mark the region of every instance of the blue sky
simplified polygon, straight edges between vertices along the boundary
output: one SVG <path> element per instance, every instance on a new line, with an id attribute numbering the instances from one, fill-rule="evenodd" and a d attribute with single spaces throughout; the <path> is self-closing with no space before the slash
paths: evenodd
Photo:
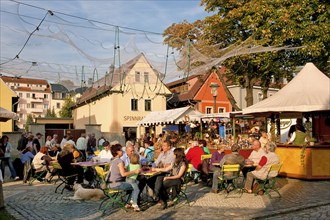
<path id="1" fill-rule="evenodd" d="M 17 60 L 1 65 L 1 71 L 16 75 L 28 77 L 38 77 L 53 81 L 60 79 L 69 79 L 77 82 L 83 64 L 86 78 L 91 77 L 96 68 L 98 74 L 102 76 L 115 57 L 118 66 L 118 54 L 114 56 L 114 43 L 119 41 L 121 62 L 132 57 L 134 53 L 144 52 L 160 71 L 165 68 L 166 47 L 162 43 L 162 36 L 152 33 L 161 33 L 173 23 L 179 23 L 184 20 L 191 22 L 204 18 L 208 15 L 200 4 L 200 0 L 153 0 L 135 1 L 131 0 L 121 1 L 86 1 L 64 1 L 20 1 L 36 7 L 32 7 L 12 1 L 1 0 L 1 55 L 1 64 L 16 56 L 29 36 L 49 10 L 53 11 L 54 16 L 47 15 L 40 28 L 30 39 Z M 114 27 L 108 24 L 146 31 L 142 32 L 121 28 L 117 36 Z M 167 75 L 169 79 L 177 77 L 172 65 L 172 72 Z M 73 16 L 89 19 L 90 21 L 72 17 Z M 39 65 L 31 65 L 33 61 Z"/>

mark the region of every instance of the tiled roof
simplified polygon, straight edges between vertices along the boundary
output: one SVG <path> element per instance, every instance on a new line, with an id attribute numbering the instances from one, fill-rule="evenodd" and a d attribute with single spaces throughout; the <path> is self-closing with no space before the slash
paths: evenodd
<path id="1" fill-rule="evenodd" d="M 61 84 L 50 84 L 51 86 L 51 90 L 55 92 L 60 92 L 64 93 L 68 92 L 68 89 L 64 86 Z"/>
<path id="2" fill-rule="evenodd" d="M 39 90 L 33 89 L 30 87 L 17 87 L 16 89 L 12 89 L 15 91 L 20 92 L 18 91 L 27 92 L 38 92 L 47 93 L 51 93 L 51 89 L 49 87 L 45 88 L 43 89 L 45 90 Z"/>
<path id="3" fill-rule="evenodd" d="M 196 82 L 194 84 L 189 91 L 178 94 L 178 100 L 181 101 L 192 100 L 195 96 L 196 94 L 202 86 L 207 78 L 209 77 L 210 73 L 206 73 L 208 74 L 200 75 L 194 75 L 187 78 L 189 79 L 182 79 L 166 84 L 167 88 L 168 87 L 176 85 L 184 84 L 185 82 L 195 78 L 198 78 Z"/>
<path id="4" fill-rule="evenodd" d="M 14 77 L 4 76 L 0 76 L 0 78 L 2 78 L 4 82 L 20 83 L 31 84 L 35 84 L 48 85 L 48 84 L 47 80 L 36 79 L 28 78 Z"/>

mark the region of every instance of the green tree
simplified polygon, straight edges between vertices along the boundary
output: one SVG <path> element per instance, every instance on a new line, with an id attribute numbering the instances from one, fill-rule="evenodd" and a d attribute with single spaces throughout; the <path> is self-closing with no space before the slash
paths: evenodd
<path id="1" fill-rule="evenodd" d="M 27 117 L 27 119 L 24 127 L 25 131 L 28 131 L 29 129 L 29 125 L 33 123 L 34 122 L 33 117 L 31 114 L 28 114 Z"/>
<path id="2" fill-rule="evenodd" d="M 54 106 L 51 111 L 51 109 L 47 109 L 47 111 L 45 117 L 50 118 L 56 118 L 57 117 L 55 111 Z"/>
<path id="3" fill-rule="evenodd" d="M 51 116 L 54 118 L 57 118 L 57 116 L 55 112 L 55 108 L 53 107 L 51 112 Z"/>
<path id="4" fill-rule="evenodd" d="M 63 118 L 71 118 L 72 116 L 72 106 L 76 103 L 70 98 L 72 97 L 66 97 L 64 101 L 64 103 L 60 111 L 59 112 L 60 117 Z"/>
<path id="5" fill-rule="evenodd" d="M 181 37 L 186 33 L 191 33 L 191 30 L 198 31 L 198 34 L 193 34 L 195 37 L 192 42 L 201 51 L 214 57 L 221 55 L 220 51 L 233 45 L 242 43 L 250 38 L 256 45 L 281 47 L 286 46 L 301 47 L 301 49 L 242 55 L 227 59 L 222 63 L 227 69 L 226 77 L 235 81 L 244 87 L 247 91 L 246 101 L 248 106 L 253 104 L 253 99 L 252 92 L 253 86 L 257 80 L 263 88 L 265 98 L 269 86 L 272 79 L 279 80 L 283 77 L 290 78 L 296 66 L 304 65 L 307 62 L 312 62 L 322 70 L 329 73 L 329 43 L 330 39 L 329 22 L 330 12 L 329 2 L 325 0 L 245 0 L 239 1 L 217 0 L 202 0 L 200 4 L 205 6 L 205 10 L 214 14 L 207 17 L 202 21 L 198 21 L 199 25 L 197 29 L 193 27 L 195 23 L 190 24 L 186 22 L 179 24 L 175 24 L 166 29 L 164 33 L 165 41 L 177 49 L 182 50 L 184 44 L 179 45 L 175 39 L 180 36 Z M 202 49 L 209 48 L 210 44 L 219 46 L 215 51 Z M 190 30 L 179 28 L 180 26 L 191 27 Z"/>

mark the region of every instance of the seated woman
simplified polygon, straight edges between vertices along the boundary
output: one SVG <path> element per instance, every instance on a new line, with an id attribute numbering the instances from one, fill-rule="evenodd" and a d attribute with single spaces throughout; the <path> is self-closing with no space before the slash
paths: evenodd
<path id="1" fill-rule="evenodd" d="M 120 158 L 123 154 L 122 147 L 120 144 L 116 144 L 111 146 L 111 152 L 113 156 L 113 160 L 111 161 L 110 172 L 109 171 L 110 176 L 106 178 L 106 179 L 110 181 L 108 187 L 112 189 L 115 189 L 128 191 L 132 191 L 132 200 L 131 204 L 135 212 L 136 211 L 140 211 L 140 209 L 138 205 L 138 201 L 139 189 L 137 188 L 133 188 L 131 184 L 127 182 L 125 182 L 125 178 L 134 174 L 139 174 L 141 170 L 140 168 L 130 171 L 126 171 L 125 168 L 124 163 Z M 128 197 L 127 201 L 130 199 Z"/>
<path id="2" fill-rule="evenodd" d="M 32 164 L 36 172 L 47 170 L 47 174 L 46 174 L 45 178 L 47 181 L 51 181 L 49 179 L 51 176 L 51 172 L 53 171 L 53 167 L 50 164 L 51 160 L 52 160 L 50 156 L 48 154 L 48 147 L 41 147 L 40 151 L 35 155 L 32 161 Z"/>
<path id="3" fill-rule="evenodd" d="M 214 166 L 213 163 L 220 163 L 220 162 L 225 155 L 224 151 L 225 145 L 218 145 L 217 150 L 212 153 L 212 156 L 210 161 L 209 170 L 213 172 L 212 187 L 212 191 L 210 192 L 217 193 L 218 191 L 219 180 L 218 177 L 220 176 L 221 168 L 220 166 Z"/>
<path id="4" fill-rule="evenodd" d="M 153 171 L 160 172 L 166 172 L 170 171 L 170 175 L 168 176 L 158 176 L 156 180 L 155 187 L 155 192 L 159 190 L 159 199 L 161 203 L 161 205 L 160 209 L 166 209 L 168 204 L 167 203 L 168 196 L 167 192 L 169 188 L 172 188 L 172 193 L 171 198 L 172 200 L 168 203 L 173 203 L 172 199 L 176 198 L 177 195 L 180 191 L 181 184 L 187 167 L 187 163 L 185 154 L 183 148 L 176 148 L 174 151 L 174 156 L 175 158 L 173 163 L 169 166 L 162 168 L 152 168 Z"/>
<path id="5" fill-rule="evenodd" d="M 57 159 L 62 168 L 61 175 L 68 176 L 76 174 L 78 175 L 77 183 L 83 183 L 84 170 L 83 169 L 81 166 L 72 166 L 71 163 L 73 162 L 74 158 L 74 151 L 75 153 L 74 146 L 71 144 L 66 144 L 68 143 L 64 144 L 63 150 L 59 153 Z M 72 190 L 72 186 L 74 185 L 75 177 L 69 179 L 69 184 L 67 185 L 66 186 L 67 189 Z"/>

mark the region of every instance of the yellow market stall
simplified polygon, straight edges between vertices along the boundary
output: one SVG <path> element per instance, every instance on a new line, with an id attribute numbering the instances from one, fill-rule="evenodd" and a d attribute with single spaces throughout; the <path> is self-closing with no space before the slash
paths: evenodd
<path id="1" fill-rule="evenodd" d="M 307 63 L 303 69 L 284 87 L 278 92 L 272 96 L 258 103 L 247 108 L 243 109 L 243 114 L 248 114 L 256 116 L 263 116 L 271 118 L 273 122 L 277 122 L 277 133 L 275 136 L 275 129 L 270 128 L 274 133 L 272 134 L 273 138 L 279 140 L 280 133 L 279 124 L 279 119 L 283 118 L 302 117 L 306 118 L 306 123 L 307 127 L 306 131 L 307 143 L 301 146 L 290 145 L 277 142 L 277 148 L 276 152 L 279 156 L 283 165 L 281 169 L 280 175 L 290 177 L 304 179 L 330 179 L 330 94 L 330 79 L 311 63 Z M 312 144 L 312 137 L 318 141 Z"/>

